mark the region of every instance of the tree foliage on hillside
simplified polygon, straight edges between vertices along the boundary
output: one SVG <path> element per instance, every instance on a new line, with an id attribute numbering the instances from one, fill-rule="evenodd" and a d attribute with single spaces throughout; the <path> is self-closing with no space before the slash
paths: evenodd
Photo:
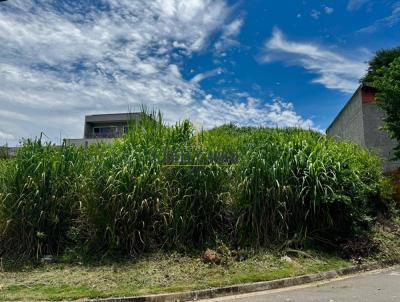
<path id="1" fill-rule="evenodd" d="M 382 67 L 377 71 L 382 75 L 374 77 L 373 85 L 378 91 L 377 97 L 378 105 L 386 112 L 385 123 L 385 127 L 389 132 L 392 138 L 396 139 L 398 143 L 397 147 L 395 149 L 395 158 L 400 160 L 400 56 L 389 65 L 390 66 Z"/>
<path id="2" fill-rule="evenodd" d="M 369 61 L 368 73 L 360 80 L 365 84 L 371 85 L 377 89 L 377 104 L 385 111 L 386 115 L 384 122 L 384 127 L 389 133 L 391 137 L 397 140 L 398 144 L 395 150 L 394 159 L 400 159 L 400 47 L 389 49 L 384 49 L 377 52 L 374 58 Z"/>
<path id="3" fill-rule="evenodd" d="M 383 67 L 388 67 L 395 59 L 400 57 L 400 47 L 395 47 L 397 48 L 385 49 L 379 50 L 376 54 L 373 59 L 368 62 L 369 66 L 366 75 L 360 80 L 364 83 L 373 83 L 377 77 L 382 77 L 385 71 Z"/>

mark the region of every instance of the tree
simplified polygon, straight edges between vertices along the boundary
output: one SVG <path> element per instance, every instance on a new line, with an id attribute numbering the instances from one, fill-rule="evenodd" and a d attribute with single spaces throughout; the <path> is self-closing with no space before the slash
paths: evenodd
<path id="1" fill-rule="evenodd" d="M 383 49 L 377 52 L 374 58 L 367 63 L 369 63 L 369 67 L 367 71 L 367 74 L 361 80 L 361 82 L 366 83 L 373 83 L 376 78 L 379 77 L 383 76 L 384 71 L 381 67 L 388 67 L 395 59 L 400 57 L 400 47 L 395 47 L 397 48 L 387 49 Z"/>
<path id="2" fill-rule="evenodd" d="M 395 159 L 400 159 L 400 48 L 398 48 L 399 52 L 398 57 L 388 64 L 382 64 L 383 61 L 373 59 L 375 66 L 382 65 L 378 68 L 374 69 L 375 67 L 370 66 L 369 72 L 365 78 L 372 83 L 373 87 L 377 89 L 377 104 L 385 111 L 386 115 L 384 122 L 384 128 L 390 133 L 391 137 L 397 140 L 398 144 L 395 150 Z"/>

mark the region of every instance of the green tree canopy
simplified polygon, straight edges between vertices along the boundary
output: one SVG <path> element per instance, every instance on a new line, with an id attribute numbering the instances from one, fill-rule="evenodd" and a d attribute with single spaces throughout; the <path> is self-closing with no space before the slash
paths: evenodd
<path id="1" fill-rule="evenodd" d="M 374 87 L 378 90 L 377 97 L 377 103 L 386 112 L 385 123 L 385 128 L 390 133 L 391 137 L 397 140 L 398 144 L 395 150 L 395 158 L 400 160 L 400 52 L 399 56 L 392 61 L 389 65 L 381 67 L 375 70 L 371 79 Z"/>
<path id="2" fill-rule="evenodd" d="M 368 62 L 369 66 L 367 73 L 361 80 L 364 83 L 373 83 L 376 77 L 381 77 L 385 71 L 382 67 L 388 67 L 395 59 L 400 57 L 400 46 L 395 48 L 387 49 L 383 49 L 377 52 L 374 58 Z"/>

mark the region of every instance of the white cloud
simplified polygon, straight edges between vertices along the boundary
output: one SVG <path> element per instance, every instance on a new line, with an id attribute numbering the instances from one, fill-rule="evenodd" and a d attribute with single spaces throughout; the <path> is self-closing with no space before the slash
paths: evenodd
<path id="1" fill-rule="evenodd" d="M 194 76 L 191 80 L 192 83 L 198 83 L 202 81 L 207 78 L 212 77 L 219 75 L 223 73 L 223 69 L 222 68 L 218 68 L 216 69 L 202 73 L 200 73 Z"/>
<path id="2" fill-rule="evenodd" d="M 0 131 L 0 139 L 5 141 L 5 142 L 4 146 L 6 144 L 8 140 L 14 140 L 15 138 L 12 134 L 4 132 L 1 129 Z"/>
<path id="3" fill-rule="evenodd" d="M 361 8 L 371 0 L 349 0 L 348 4 L 347 5 L 347 10 L 352 11 L 357 10 Z"/>
<path id="4" fill-rule="evenodd" d="M 211 36 L 217 33 L 226 44 L 238 34 L 243 23 L 242 19 L 232 21 L 230 8 L 224 0 L 154 0 L 150 1 L 130 0 L 101 0 L 102 8 L 95 8 L 90 1 L 57 1 L 13 0 L 1 4 L 0 17 L 0 105 L 0 145 L 8 141 L 16 141 L 22 137 L 34 137 L 44 131 L 49 138 L 57 142 L 62 137 L 82 137 L 84 114 L 114 112 L 140 109 L 141 104 L 162 110 L 167 120 L 172 122 L 187 116 L 202 122 L 206 127 L 215 125 L 223 120 L 247 124 L 253 121 L 277 123 L 283 123 L 282 116 L 288 116 L 285 125 L 309 125 L 310 121 L 304 120 L 291 109 L 283 109 L 279 113 L 266 106 L 244 99 L 238 100 L 228 96 L 224 99 L 209 97 L 200 85 L 200 81 L 213 73 L 198 74 L 192 80 L 183 78 L 181 70 L 186 59 L 196 52 L 206 50 Z"/>
<path id="5" fill-rule="evenodd" d="M 307 70 L 318 75 L 312 82 L 321 84 L 328 88 L 350 93 L 357 87 L 359 78 L 363 75 L 366 69 L 366 65 L 361 57 L 356 59 L 346 57 L 312 43 L 306 42 L 295 42 L 287 40 L 283 34 L 279 29 L 275 28 L 272 37 L 266 42 L 263 56 L 260 62 L 267 63 L 278 60 L 283 61 L 287 63 L 301 66 Z"/>
<path id="6" fill-rule="evenodd" d="M 310 13 L 310 15 L 313 19 L 318 20 L 320 19 L 321 15 L 321 11 L 313 9 Z M 332 14 L 334 11 L 333 7 L 325 6 L 323 8 L 323 12 L 328 15 Z M 299 15 L 298 16 L 299 18 Z M 301 18 L 301 15 L 300 16 Z"/>
<path id="7" fill-rule="evenodd" d="M 271 127 L 299 127 L 307 129 L 314 128 L 313 122 L 309 119 L 304 119 L 296 113 L 292 103 L 283 101 L 279 99 L 273 99 L 271 103 L 265 104 L 262 100 L 248 96 L 244 101 L 227 102 L 223 100 L 210 97 L 206 97 L 202 102 L 202 106 L 197 108 L 191 119 L 198 123 L 200 121 L 209 125 L 219 125 L 231 122 L 251 126 L 259 125 Z"/>
<path id="8" fill-rule="evenodd" d="M 316 20 L 318 20 L 320 18 L 321 12 L 317 10 L 312 10 L 310 14 L 310 16 Z"/>
<path id="9" fill-rule="evenodd" d="M 324 8 L 325 13 L 328 14 L 328 15 L 333 13 L 334 11 L 334 9 L 332 7 L 326 6 Z"/>
<path id="10" fill-rule="evenodd" d="M 225 26 L 224 26 L 222 34 L 220 38 L 215 44 L 214 46 L 217 53 L 220 53 L 226 50 L 226 49 L 239 44 L 239 43 L 236 39 L 239 34 L 244 22 L 242 18 L 237 18 L 230 23 Z"/>
<path id="11" fill-rule="evenodd" d="M 360 33 L 373 33 L 385 28 L 391 28 L 393 27 L 400 22 L 400 3 L 397 3 L 393 8 L 391 14 L 388 16 L 384 18 L 376 20 L 372 25 L 366 27 L 359 30 Z"/>
<path id="12" fill-rule="evenodd" d="M 7 118 L 11 116 L 16 120 L 28 121 L 30 120 L 28 116 L 27 115 L 12 111 L 5 110 L 1 110 L 0 108 L 0 118 L 6 119 Z"/>

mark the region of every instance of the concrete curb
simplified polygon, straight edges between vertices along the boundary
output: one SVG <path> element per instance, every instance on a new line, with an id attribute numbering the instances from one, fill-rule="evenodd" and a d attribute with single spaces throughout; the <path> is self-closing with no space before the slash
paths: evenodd
<path id="1" fill-rule="evenodd" d="M 370 264 L 367 264 L 345 268 L 319 273 L 300 276 L 281 279 L 276 280 L 242 284 L 209 289 L 199 290 L 177 293 L 170 293 L 132 297 L 120 298 L 111 298 L 101 299 L 83 300 L 90 302 L 172 302 L 193 301 L 203 299 L 208 299 L 225 296 L 249 293 L 296 286 L 314 282 L 333 279 L 342 276 L 379 269 L 400 263 L 400 260 L 396 261 L 388 261 Z"/>

